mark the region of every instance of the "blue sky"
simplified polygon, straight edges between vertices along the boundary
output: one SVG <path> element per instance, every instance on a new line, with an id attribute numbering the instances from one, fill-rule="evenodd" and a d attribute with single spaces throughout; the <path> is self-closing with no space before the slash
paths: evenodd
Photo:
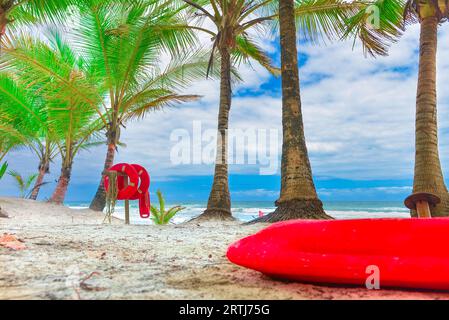
<path id="1" fill-rule="evenodd" d="M 391 48 L 390 57 L 365 58 L 360 47 L 352 48 L 352 43 L 336 43 L 325 46 L 300 45 L 300 67 L 301 89 L 306 135 L 315 180 L 319 195 L 324 201 L 333 200 L 403 200 L 411 191 L 413 173 L 414 119 L 417 74 L 419 26 L 410 26 L 401 41 Z M 174 143 L 169 138 L 174 129 L 184 129 L 191 132 L 193 121 L 201 121 L 204 130 L 216 128 L 219 86 L 217 81 L 204 80 L 189 86 L 188 93 L 204 95 L 201 101 L 151 114 L 143 121 L 130 123 L 122 134 L 122 140 L 128 147 L 120 149 L 117 161 L 140 163 L 148 168 L 152 176 L 152 192 L 160 188 L 170 201 L 206 201 L 212 179 L 213 165 L 173 165 L 170 160 L 170 151 Z M 231 111 L 230 128 L 281 129 L 281 109 L 280 80 L 274 78 L 254 63 L 252 68 L 244 65 L 239 70 L 245 81 L 234 88 L 234 99 Z M 274 201 L 277 197 L 280 183 L 279 172 L 272 175 L 259 175 L 259 165 L 231 165 L 230 190 L 234 200 L 261 200 Z M 439 41 L 438 72 L 440 154 L 445 175 L 449 178 L 449 91 L 445 87 L 449 81 L 449 61 L 442 58 L 449 50 L 449 28 L 446 23 L 440 28 Z M 105 146 L 81 153 L 75 160 L 72 179 L 67 201 L 89 200 L 95 192 L 105 155 Z M 28 150 L 19 150 L 8 155 L 9 167 L 25 174 L 35 173 L 38 162 Z M 59 171 L 58 159 L 51 168 L 52 174 L 45 179 L 51 183 L 44 187 L 42 198 L 48 197 L 54 187 Z M 275 41 L 266 38 L 261 44 L 279 65 L 279 50 Z M 0 195 L 18 195 L 17 191 L 9 177 L 0 183 Z"/>

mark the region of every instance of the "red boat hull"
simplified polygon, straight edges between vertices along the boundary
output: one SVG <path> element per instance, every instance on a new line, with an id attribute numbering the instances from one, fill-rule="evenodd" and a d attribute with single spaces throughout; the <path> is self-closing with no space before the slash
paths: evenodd
<path id="1" fill-rule="evenodd" d="M 240 240 L 230 246 L 227 253 L 228 259 L 235 264 L 259 271 L 270 276 L 306 282 L 329 283 L 365 286 L 368 278 L 373 274 L 373 268 L 378 268 L 380 286 L 449 290 L 449 218 L 434 218 L 432 219 L 376 219 L 323 221 L 299 220 L 277 223 L 253 235 Z"/>

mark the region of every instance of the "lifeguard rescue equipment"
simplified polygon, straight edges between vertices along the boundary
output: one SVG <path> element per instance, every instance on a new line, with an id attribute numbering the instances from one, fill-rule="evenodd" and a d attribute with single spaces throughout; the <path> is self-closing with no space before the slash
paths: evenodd
<path id="1" fill-rule="evenodd" d="M 150 180 L 150 176 L 145 168 L 137 164 L 120 163 L 111 167 L 108 171 L 114 171 L 118 172 L 117 181 L 118 192 L 117 197 L 118 200 L 139 200 L 139 210 L 141 218 L 149 218 L 150 214 L 150 198 L 149 194 Z M 104 180 L 104 184 L 106 191 L 109 189 L 109 179 L 107 175 Z"/>

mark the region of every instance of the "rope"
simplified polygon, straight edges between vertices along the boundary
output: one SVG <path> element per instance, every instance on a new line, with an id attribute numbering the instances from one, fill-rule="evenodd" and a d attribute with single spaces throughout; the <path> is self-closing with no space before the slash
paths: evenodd
<path id="1" fill-rule="evenodd" d="M 110 225 L 112 222 L 112 217 L 115 211 L 115 207 L 117 199 L 118 192 L 117 181 L 117 172 L 113 171 L 109 171 L 105 174 L 108 176 L 109 180 L 109 187 L 106 193 L 106 214 L 104 219 L 103 222 L 108 221 Z"/>

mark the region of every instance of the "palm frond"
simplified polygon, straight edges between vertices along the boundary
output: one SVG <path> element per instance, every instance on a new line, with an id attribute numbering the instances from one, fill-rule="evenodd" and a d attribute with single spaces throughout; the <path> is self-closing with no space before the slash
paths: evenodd
<path id="1" fill-rule="evenodd" d="M 33 174 L 29 176 L 28 176 L 25 181 L 25 189 L 28 190 L 31 186 L 38 176 L 38 174 Z"/>
<path id="2" fill-rule="evenodd" d="M 197 101 L 202 96 L 194 95 L 185 95 L 172 94 L 164 96 L 153 99 L 149 102 L 141 105 L 137 104 L 133 107 L 128 110 L 127 113 L 122 116 L 123 121 L 125 122 L 133 120 L 143 119 L 149 112 L 153 112 L 161 109 L 165 107 L 172 107 L 179 104 L 188 102 Z"/>
<path id="3" fill-rule="evenodd" d="M 346 30 L 346 26 L 345 21 L 348 19 L 360 9 L 361 4 L 357 1 L 348 2 L 344 0 L 295 0 L 295 13 L 301 40 L 307 40 L 313 43 L 318 43 L 324 40 L 339 40 Z"/>
<path id="4" fill-rule="evenodd" d="M 66 10 L 72 6 L 76 6 L 80 4 L 80 1 L 74 0 L 28 0 L 26 1 L 18 0 L 16 1 L 11 1 L 13 4 L 10 9 L 9 15 L 17 23 L 32 23 L 49 21 L 54 22 L 62 22 L 66 17 Z"/>
<path id="5" fill-rule="evenodd" d="M 159 211 L 162 213 L 166 212 L 165 211 L 165 201 L 161 191 L 159 190 L 157 190 L 157 195 L 159 203 L 159 207 L 160 207 Z"/>
<path id="6" fill-rule="evenodd" d="M 2 179 L 6 172 L 8 167 L 8 163 L 6 162 L 4 162 L 0 168 L 0 180 Z"/>
<path id="7" fill-rule="evenodd" d="M 236 38 L 236 48 L 233 53 L 233 56 L 235 60 L 237 65 L 242 62 L 246 63 L 250 63 L 250 59 L 255 60 L 271 73 L 276 76 L 280 76 L 281 70 L 273 65 L 271 60 L 269 56 L 254 42 L 246 35 L 241 35 Z"/>
<path id="8" fill-rule="evenodd" d="M 402 35 L 404 27 L 407 22 L 404 19 L 404 14 L 405 2 L 402 0 L 379 0 L 371 2 L 366 2 L 362 4 L 358 12 L 346 20 L 347 29 L 342 38 L 353 38 L 354 43 L 358 40 L 362 43 L 365 53 L 373 56 L 380 55 L 386 55 L 391 44 L 396 42 L 398 38 Z"/>

